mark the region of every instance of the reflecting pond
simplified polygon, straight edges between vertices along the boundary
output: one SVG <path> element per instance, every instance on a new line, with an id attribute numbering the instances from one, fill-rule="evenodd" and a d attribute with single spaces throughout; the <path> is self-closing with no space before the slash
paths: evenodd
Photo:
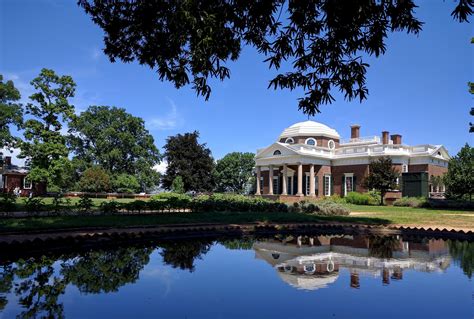
<path id="1" fill-rule="evenodd" d="M 14 259 L 0 255 L 0 318 L 62 318 L 351 318 L 473 318 L 473 293 L 474 243 L 440 239 L 336 235 L 327 236 L 315 234 L 302 236 L 285 234 L 261 238 L 254 237 L 198 240 L 172 240 L 103 249 L 92 249 L 75 252 L 27 255 Z"/>

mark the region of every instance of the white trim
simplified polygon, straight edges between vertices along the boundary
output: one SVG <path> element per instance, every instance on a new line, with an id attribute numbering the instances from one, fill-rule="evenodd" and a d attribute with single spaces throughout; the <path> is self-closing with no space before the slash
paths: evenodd
<path id="1" fill-rule="evenodd" d="M 295 143 L 293 138 L 292 137 L 288 137 L 287 139 L 286 137 L 285 143 L 288 144 L 294 144 Z M 290 141 L 291 139 L 291 143 Z"/>
<path id="2" fill-rule="evenodd" d="M 331 196 L 331 174 L 324 174 L 323 178 L 324 180 L 324 184 L 323 182 L 324 187 L 323 192 L 325 197 L 326 196 Z M 328 191 L 326 193 L 326 186 Z M 327 182 L 326 179 L 326 178 L 328 178 Z"/>
<path id="3" fill-rule="evenodd" d="M 344 186 L 343 184 L 344 192 L 344 196 L 347 196 L 348 191 L 347 188 L 347 178 L 350 178 L 351 180 L 351 185 L 353 190 L 354 188 L 354 173 L 344 173 Z"/>
<path id="4" fill-rule="evenodd" d="M 307 145 L 314 146 L 318 146 L 317 140 L 314 138 L 311 137 L 306 139 L 304 144 Z M 314 141 L 314 145 L 310 144 L 307 143 L 310 141 Z"/>
<path id="5" fill-rule="evenodd" d="M 23 189 L 32 189 L 32 183 L 30 180 L 30 186 L 28 187 L 27 188 L 25 183 L 27 179 L 26 175 L 23 179 Z"/>

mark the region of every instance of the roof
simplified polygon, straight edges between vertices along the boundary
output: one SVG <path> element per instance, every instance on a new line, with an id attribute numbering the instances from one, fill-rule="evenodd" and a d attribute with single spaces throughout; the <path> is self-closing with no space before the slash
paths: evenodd
<path id="1" fill-rule="evenodd" d="M 318 122 L 307 120 L 309 121 L 299 122 L 294 124 L 284 130 L 281 134 L 279 138 L 282 138 L 298 136 L 323 136 L 331 138 L 335 138 L 339 139 L 340 137 L 339 133 L 335 129 L 328 127 L 328 126 Z"/>
<path id="2" fill-rule="evenodd" d="M 14 165 L 11 165 L 0 168 L 0 174 L 7 175 L 9 174 L 14 175 L 27 175 L 29 172 L 28 168 Z"/>

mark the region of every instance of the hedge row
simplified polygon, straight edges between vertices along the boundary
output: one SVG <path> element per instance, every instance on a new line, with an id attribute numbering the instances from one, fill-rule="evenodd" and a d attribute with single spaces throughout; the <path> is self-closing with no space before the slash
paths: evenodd
<path id="1" fill-rule="evenodd" d="M 101 211 L 108 213 L 118 212 L 124 210 L 131 212 L 151 211 L 166 212 L 184 211 L 201 212 L 296 212 L 323 215 L 349 215 L 349 210 L 341 204 L 330 201 L 321 201 L 296 203 L 288 205 L 284 203 L 269 200 L 258 197 L 251 197 L 240 195 L 221 194 L 201 195 L 194 197 L 182 194 L 170 193 L 164 193 L 154 196 L 148 201 L 141 201 L 139 200 L 122 204 L 114 201 L 104 202 L 101 205 Z"/>

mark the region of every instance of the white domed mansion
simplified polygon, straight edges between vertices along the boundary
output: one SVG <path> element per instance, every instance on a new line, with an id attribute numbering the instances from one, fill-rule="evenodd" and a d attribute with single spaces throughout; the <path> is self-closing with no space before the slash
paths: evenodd
<path id="1" fill-rule="evenodd" d="M 400 197 L 403 193 L 407 196 L 427 196 L 434 193 L 442 193 L 445 188 L 441 185 L 430 185 L 430 180 L 435 176 L 443 175 L 446 171 L 450 157 L 444 146 L 428 144 L 410 146 L 402 143 L 402 136 L 398 134 L 389 135 L 388 131 L 383 131 L 381 136 L 360 137 L 360 126 L 356 125 L 351 126 L 351 137 L 347 139 L 342 139 L 336 130 L 316 121 L 303 121 L 295 124 L 285 129 L 274 143 L 265 148 L 257 150 L 256 159 L 256 174 L 257 178 L 256 195 L 262 195 L 283 200 L 297 200 L 304 196 L 315 197 L 329 196 L 335 193 L 344 196 L 350 191 L 366 192 L 362 182 L 368 173 L 370 161 L 382 156 L 387 156 L 391 157 L 394 167 L 400 172 L 402 177 L 399 183 L 401 191 L 397 190 L 386 196 Z"/>

